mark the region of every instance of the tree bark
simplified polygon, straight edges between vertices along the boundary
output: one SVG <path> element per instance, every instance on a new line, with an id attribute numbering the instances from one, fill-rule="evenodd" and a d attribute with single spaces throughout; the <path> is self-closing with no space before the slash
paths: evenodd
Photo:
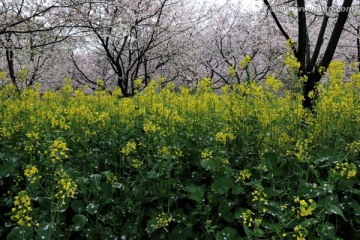
<path id="1" fill-rule="evenodd" d="M 358 67 L 360 73 L 360 23 L 357 28 L 357 55 Z"/>

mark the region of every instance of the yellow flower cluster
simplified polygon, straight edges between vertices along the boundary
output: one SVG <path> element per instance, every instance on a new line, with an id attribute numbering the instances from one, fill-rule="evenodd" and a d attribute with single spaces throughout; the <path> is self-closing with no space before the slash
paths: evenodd
<path id="1" fill-rule="evenodd" d="M 296 197 L 293 201 L 299 205 L 297 208 L 293 207 L 292 210 L 294 212 L 296 212 L 297 216 L 300 217 L 304 217 L 312 215 L 312 214 L 316 207 L 316 203 L 311 199 L 307 199 L 309 200 L 307 201 L 303 199 L 298 198 L 300 197 Z"/>
<path id="2" fill-rule="evenodd" d="M 344 177 L 348 179 L 355 177 L 357 173 L 357 169 L 355 164 L 353 163 L 345 162 L 341 162 L 343 163 L 336 163 L 336 165 L 334 169 L 333 170 L 334 173 L 339 173 L 341 177 Z"/>
<path id="3" fill-rule="evenodd" d="M 114 185 L 114 184 L 118 183 L 118 179 L 116 175 L 113 173 L 109 171 L 107 171 L 102 174 L 105 176 L 106 180 L 106 182 Z"/>
<path id="4" fill-rule="evenodd" d="M 135 168 L 138 168 L 142 166 L 143 164 L 143 162 L 138 159 L 132 159 L 131 162 L 131 166 Z"/>
<path id="5" fill-rule="evenodd" d="M 298 240 L 306 240 L 306 238 L 304 237 L 306 237 L 308 233 L 307 230 L 300 225 L 298 225 L 294 227 L 294 230 L 295 234 L 291 235 Z"/>
<path id="6" fill-rule="evenodd" d="M 235 135 L 231 133 L 219 132 L 218 132 L 215 137 L 215 141 L 220 142 L 226 142 L 228 140 L 233 140 L 235 139 Z"/>
<path id="7" fill-rule="evenodd" d="M 39 134 L 40 133 L 31 131 L 27 133 L 26 134 L 26 135 L 29 139 L 34 140 L 38 140 L 39 138 Z"/>
<path id="8" fill-rule="evenodd" d="M 74 198 L 77 189 L 77 185 L 74 180 L 72 180 L 70 176 L 66 173 L 64 169 L 61 168 L 55 172 L 55 177 L 57 180 L 57 187 L 56 185 L 57 192 L 55 195 L 55 197 L 60 198 L 62 202 L 60 203 L 65 204 L 65 198 L 67 197 Z"/>
<path id="9" fill-rule="evenodd" d="M 240 171 L 238 176 L 237 179 L 238 180 L 240 180 L 244 182 L 247 180 L 249 180 L 251 177 L 251 172 L 247 169 L 242 170 Z"/>
<path id="10" fill-rule="evenodd" d="M 200 80 L 198 85 L 200 88 L 201 89 L 208 89 L 212 84 L 212 79 L 210 78 L 204 78 Z"/>
<path id="11" fill-rule="evenodd" d="M 38 175 L 39 172 L 36 166 L 30 165 L 29 165 L 25 168 L 24 173 L 24 174 L 28 181 L 32 184 L 36 183 L 40 178 L 41 180 L 41 176 Z"/>
<path id="12" fill-rule="evenodd" d="M 307 161 L 309 160 L 308 149 L 309 140 L 307 139 L 299 139 L 296 143 L 295 156 L 296 156 L 298 160 L 303 161 Z"/>
<path id="13" fill-rule="evenodd" d="M 52 162 L 54 163 L 58 161 L 62 161 L 64 159 L 68 158 L 67 151 L 68 150 L 67 147 L 66 142 L 60 138 L 55 140 L 54 140 L 52 145 L 50 147 L 50 154 Z"/>
<path id="14" fill-rule="evenodd" d="M 143 85 L 142 80 L 140 79 L 135 79 L 133 83 L 133 86 L 135 90 L 139 90 Z"/>
<path id="15" fill-rule="evenodd" d="M 30 215 L 33 209 L 32 210 L 31 204 L 31 200 L 26 191 L 22 191 L 18 193 L 18 194 L 14 199 L 14 206 L 12 209 L 13 214 L 11 218 L 15 221 L 16 221 L 19 226 L 23 226 L 30 227 L 33 225 L 39 225 L 36 223 L 34 223 L 32 218 Z"/>
<path id="16" fill-rule="evenodd" d="M 284 62 L 285 66 L 292 72 L 297 72 L 300 68 L 300 61 L 299 63 L 297 59 L 292 53 L 288 52 L 285 55 Z"/>
<path id="17" fill-rule="evenodd" d="M 286 41 L 286 45 L 288 49 L 290 49 L 296 47 L 296 43 L 294 39 L 289 39 Z"/>
<path id="18" fill-rule="evenodd" d="M 163 147 L 159 149 L 159 154 L 163 156 L 166 156 L 171 154 L 170 151 L 169 147 L 165 146 L 163 146 Z"/>
<path id="19" fill-rule="evenodd" d="M 128 141 L 126 145 L 121 149 L 121 153 L 122 153 L 127 156 L 129 156 L 131 154 L 136 152 L 137 145 L 135 141 L 133 140 L 129 140 L 131 141 Z"/>
<path id="20" fill-rule="evenodd" d="M 30 153 L 35 153 L 36 150 L 38 145 L 40 144 L 38 140 L 39 140 L 39 134 L 38 132 L 30 131 L 25 134 L 26 136 L 26 137 L 30 140 L 25 142 L 25 151 L 26 151 Z"/>
<path id="21" fill-rule="evenodd" d="M 70 128 L 70 127 L 66 122 L 66 121 L 63 117 L 57 118 L 53 117 L 52 119 L 51 117 L 51 124 L 52 128 L 65 130 L 69 130 Z"/>
<path id="22" fill-rule="evenodd" d="M 164 213 L 159 214 L 156 218 L 156 221 L 157 227 L 168 227 L 169 223 L 173 221 L 173 220 L 172 216 L 168 214 L 163 212 Z"/>
<path id="23" fill-rule="evenodd" d="M 276 93 L 282 88 L 284 84 L 281 81 L 281 80 L 276 79 L 274 75 L 271 75 L 267 77 L 265 81 L 265 85 L 266 89 L 272 91 Z"/>
<path id="24" fill-rule="evenodd" d="M 248 55 L 245 55 L 243 59 L 239 62 L 239 67 L 240 69 L 244 69 L 252 62 L 252 58 Z"/>
<path id="25" fill-rule="evenodd" d="M 349 144 L 348 143 L 347 150 L 352 152 L 355 153 L 360 153 L 360 140 L 356 140 L 358 141 L 353 141 L 353 142 Z"/>
<path id="26" fill-rule="evenodd" d="M 255 214 L 252 210 L 248 209 L 242 213 L 242 216 L 243 224 L 247 225 L 249 227 L 255 226 L 259 226 L 261 224 L 262 220 L 263 219 L 258 218 L 254 218 Z"/>
<path id="27" fill-rule="evenodd" d="M 212 158 L 212 151 L 211 151 L 207 149 L 206 149 L 202 151 L 201 154 L 201 158 L 203 159 L 207 159 Z"/>
<path id="28" fill-rule="evenodd" d="M 267 204 L 267 198 L 266 200 L 267 195 L 268 194 L 264 193 L 264 190 L 262 186 L 260 186 L 256 187 L 256 190 L 255 190 L 251 193 L 252 197 L 252 201 L 255 202 L 263 203 Z M 263 212 L 266 212 L 266 209 L 263 209 Z"/>
<path id="29" fill-rule="evenodd" d="M 234 66 L 230 66 L 227 68 L 227 72 L 230 77 L 235 77 L 237 73 L 237 71 L 235 67 Z"/>

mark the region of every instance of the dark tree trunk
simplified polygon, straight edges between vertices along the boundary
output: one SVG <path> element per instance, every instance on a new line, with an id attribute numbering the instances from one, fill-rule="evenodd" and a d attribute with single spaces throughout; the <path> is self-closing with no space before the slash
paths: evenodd
<path id="1" fill-rule="evenodd" d="M 15 73 L 14 66 L 14 60 L 13 51 L 7 49 L 6 52 L 6 56 L 8 67 L 10 78 L 13 84 L 16 88 L 17 91 L 20 91 L 18 87 Z"/>
<path id="2" fill-rule="evenodd" d="M 357 30 L 357 55 L 358 67 L 360 73 L 360 25 L 358 25 Z"/>
<path id="3" fill-rule="evenodd" d="M 312 91 L 314 91 L 315 95 L 317 95 L 316 90 L 316 84 L 320 81 L 321 77 L 321 75 L 318 70 L 315 70 L 315 71 L 308 73 L 307 74 L 307 81 L 304 83 L 303 88 L 303 97 L 304 95 L 303 103 L 303 107 L 308 109 L 313 110 L 313 99 L 309 97 L 309 93 Z"/>

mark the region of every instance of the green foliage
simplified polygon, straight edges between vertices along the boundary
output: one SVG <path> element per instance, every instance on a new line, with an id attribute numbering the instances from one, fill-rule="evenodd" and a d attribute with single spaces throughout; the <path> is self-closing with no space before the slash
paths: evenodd
<path id="1" fill-rule="evenodd" d="M 301 94 L 282 89 L 281 83 L 272 76 L 262 85 L 250 82 L 235 86 L 222 94 L 214 93 L 209 87 L 211 79 L 204 81 L 200 90 L 192 95 L 185 87 L 176 93 L 172 87 L 161 88 L 152 82 L 143 92 L 131 98 L 119 98 L 100 90 L 92 95 L 86 95 L 80 90 L 73 90 L 68 83 L 60 92 L 46 92 L 41 95 L 35 90 L 27 89 L 19 96 L 12 96 L 6 87 L 0 92 L 0 212 L 0 238 L 9 239 L 249 239 L 356 239 L 360 237 L 360 198 L 358 169 L 360 156 L 360 76 L 356 72 L 351 81 L 344 84 L 337 79 L 338 74 L 332 70 L 324 84 L 318 86 L 319 92 L 314 114 L 303 109 L 301 103 Z"/>

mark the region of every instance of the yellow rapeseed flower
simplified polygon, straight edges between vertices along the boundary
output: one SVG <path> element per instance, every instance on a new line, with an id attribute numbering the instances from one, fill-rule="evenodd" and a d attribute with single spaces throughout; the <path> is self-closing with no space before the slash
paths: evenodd
<path id="1" fill-rule="evenodd" d="M 252 62 L 252 58 L 248 55 L 245 55 L 243 59 L 239 62 L 239 67 L 240 69 L 244 69 Z"/>

